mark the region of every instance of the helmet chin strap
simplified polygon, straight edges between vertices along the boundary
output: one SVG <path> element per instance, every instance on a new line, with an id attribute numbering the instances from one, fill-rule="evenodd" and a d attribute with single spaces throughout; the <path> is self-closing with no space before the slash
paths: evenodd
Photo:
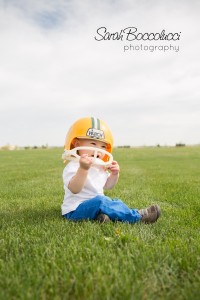
<path id="1" fill-rule="evenodd" d="M 104 166 L 108 166 L 112 163 L 113 159 L 112 153 L 111 155 L 108 151 L 98 148 L 91 147 L 87 147 L 81 146 L 83 147 L 77 147 L 70 150 L 65 150 L 63 154 L 62 153 L 62 158 L 64 161 L 67 160 L 79 161 L 80 160 L 80 156 L 78 153 L 79 150 L 87 150 L 94 151 L 93 164 L 94 165 Z M 110 159 L 106 162 L 105 162 L 97 157 L 98 153 L 99 152 L 100 152 L 103 154 L 108 156 L 109 158 Z"/>

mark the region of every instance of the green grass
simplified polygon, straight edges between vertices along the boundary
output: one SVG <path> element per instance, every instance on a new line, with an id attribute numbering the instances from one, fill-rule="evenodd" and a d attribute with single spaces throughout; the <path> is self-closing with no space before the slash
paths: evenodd
<path id="1" fill-rule="evenodd" d="M 107 195 L 114 198 L 118 197 L 131 207 L 142 208 L 154 203 L 160 204 L 163 213 L 157 223 L 150 225 L 138 224 L 132 225 L 121 223 L 111 223 L 100 225 L 94 222 L 83 222 L 77 223 L 69 222 L 61 217 L 60 207 L 63 199 L 62 171 L 64 166 L 61 160 L 62 149 L 13 151 L 0 151 L 0 271 L 0 299 L 58 299 L 94 300 L 109 299 L 131 299 L 135 300 L 148 299 L 199 299 L 200 283 L 200 147 L 184 147 L 176 148 L 114 149 L 114 158 L 119 162 L 121 169 L 120 181 L 113 191 L 109 191 Z"/>

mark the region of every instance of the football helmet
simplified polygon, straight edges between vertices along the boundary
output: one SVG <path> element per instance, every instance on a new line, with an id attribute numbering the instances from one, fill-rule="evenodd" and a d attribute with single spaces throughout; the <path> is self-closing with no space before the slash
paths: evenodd
<path id="1" fill-rule="evenodd" d="M 94 140 L 98 140 L 106 143 L 106 148 L 105 150 L 111 154 L 113 149 L 113 137 L 111 131 L 108 126 L 105 122 L 97 118 L 93 117 L 85 117 L 87 118 L 82 118 L 76 121 L 70 128 L 66 136 L 64 149 L 67 150 L 71 150 L 74 148 L 73 141 L 76 138 L 82 139 L 81 138 Z M 105 155 L 103 159 L 105 162 L 109 159 L 108 155 Z"/>

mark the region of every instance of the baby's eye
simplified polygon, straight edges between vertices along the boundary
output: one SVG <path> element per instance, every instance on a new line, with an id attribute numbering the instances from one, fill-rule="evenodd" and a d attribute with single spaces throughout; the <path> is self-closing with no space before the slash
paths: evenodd
<path id="1" fill-rule="evenodd" d="M 106 149 L 106 146 L 104 145 L 102 145 L 101 148 Z"/>
<path id="2" fill-rule="evenodd" d="M 96 146 L 96 143 L 95 142 L 91 142 L 91 145 Z"/>

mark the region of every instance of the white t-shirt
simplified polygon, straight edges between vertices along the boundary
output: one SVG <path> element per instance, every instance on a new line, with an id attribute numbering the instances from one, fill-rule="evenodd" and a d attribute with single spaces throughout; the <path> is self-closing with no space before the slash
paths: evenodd
<path id="1" fill-rule="evenodd" d="M 88 200 L 97 196 L 98 195 L 104 195 L 104 191 L 103 189 L 109 175 L 109 172 L 104 169 L 103 167 L 99 166 L 93 166 L 89 169 L 87 178 L 85 184 L 83 188 L 79 193 L 75 194 L 72 193 L 68 188 L 68 184 L 71 179 L 76 173 L 79 167 L 79 162 L 70 161 L 68 164 L 64 169 L 63 174 L 64 189 L 65 191 L 64 199 L 61 209 L 62 207 L 62 215 L 63 215 L 75 210 L 79 205 L 80 204 L 86 200 Z"/>

